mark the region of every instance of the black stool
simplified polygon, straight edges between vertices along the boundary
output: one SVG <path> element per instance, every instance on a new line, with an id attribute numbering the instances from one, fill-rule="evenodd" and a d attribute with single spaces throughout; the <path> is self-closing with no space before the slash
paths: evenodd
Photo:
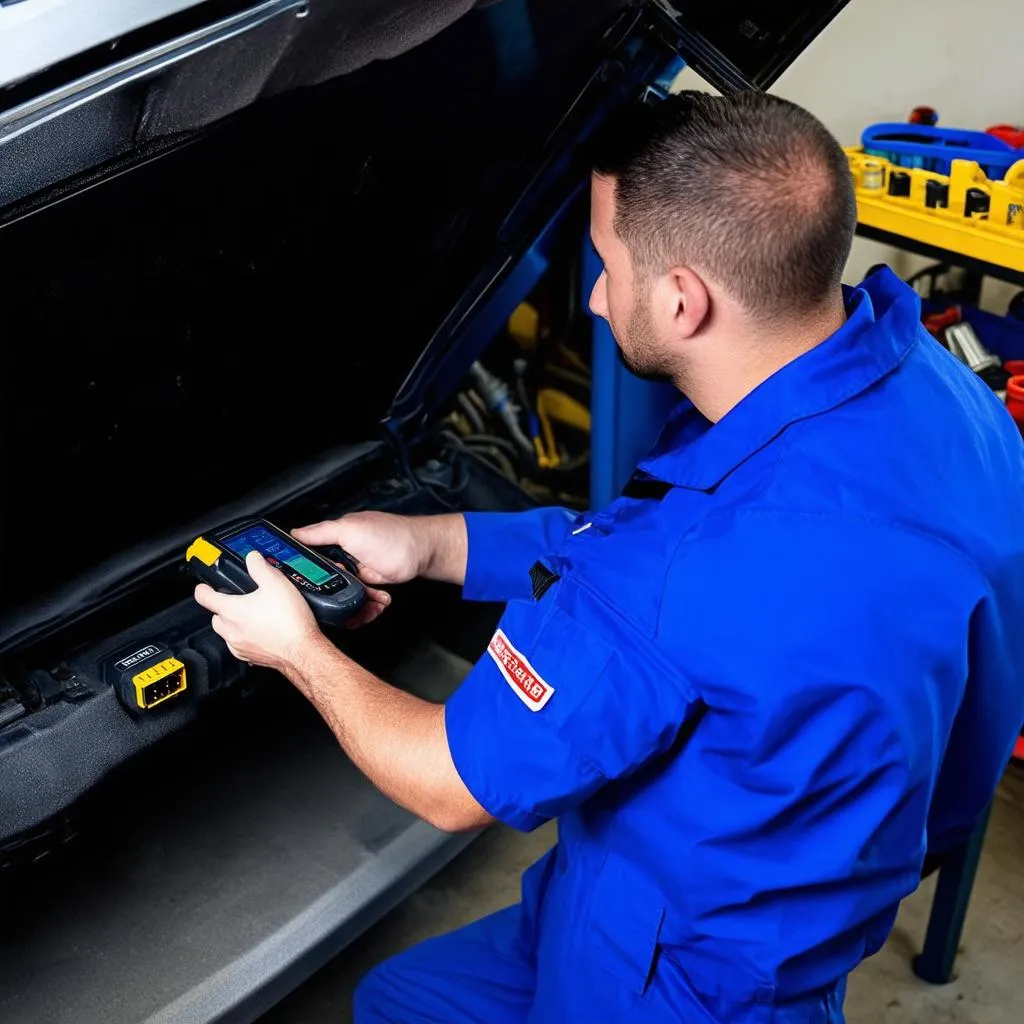
<path id="1" fill-rule="evenodd" d="M 991 803 L 966 843 L 938 857 L 926 861 L 923 878 L 938 869 L 939 875 L 922 952 L 913 959 L 913 970 L 920 979 L 933 984 L 945 984 L 952 980 L 954 965 L 991 811 Z"/>

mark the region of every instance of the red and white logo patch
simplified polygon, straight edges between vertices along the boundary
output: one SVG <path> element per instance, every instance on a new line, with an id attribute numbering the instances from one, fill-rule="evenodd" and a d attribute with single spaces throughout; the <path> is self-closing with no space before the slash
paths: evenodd
<path id="1" fill-rule="evenodd" d="M 523 655 L 513 647 L 502 630 L 498 628 L 489 645 L 488 652 L 498 667 L 502 675 L 516 694 L 530 710 L 536 712 L 543 708 L 554 693 L 554 688 L 544 681 L 535 671 Z"/>

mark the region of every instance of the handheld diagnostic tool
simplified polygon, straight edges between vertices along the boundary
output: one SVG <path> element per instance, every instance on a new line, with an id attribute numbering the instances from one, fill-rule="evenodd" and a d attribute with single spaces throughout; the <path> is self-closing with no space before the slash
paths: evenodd
<path id="1" fill-rule="evenodd" d="M 245 559 L 249 552 L 255 550 L 280 571 L 298 588 L 311 606 L 318 622 L 333 626 L 342 624 L 365 603 L 366 593 L 362 584 L 352 573 L 297 541 L 289 534 L 263 519 L 253 519 L 220 528 L 197 538 L 185 552 L 186 565 L 195 576 L 218 591 L 239 594 L 252 592 L 257 588 L 246 570 Z M 344 559 L 354 566 L 347 554 Z"/>

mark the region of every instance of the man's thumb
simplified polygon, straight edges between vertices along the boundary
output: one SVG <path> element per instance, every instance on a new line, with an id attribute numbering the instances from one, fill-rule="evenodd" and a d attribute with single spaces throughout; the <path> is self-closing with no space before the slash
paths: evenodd
<path id="1" fill-rule="evenodd" d="M 246 564 L 247 572 L 256 584 L 260 586 L 272 579 L 275 569 L 269 565 L 260 553 L 254 550 L 249 552 L 246 558 Z"/>

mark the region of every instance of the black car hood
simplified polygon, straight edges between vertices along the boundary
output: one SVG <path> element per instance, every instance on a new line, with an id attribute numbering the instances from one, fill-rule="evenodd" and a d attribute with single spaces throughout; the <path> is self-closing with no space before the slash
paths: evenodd
<path id="1" fill-rule="evenodd" d="M 290 2 L 257 5 L 268 17 L 163 64 L 146 63 L 162 35 L 197 33 L 202 18 L 236 19 L 250 8 L 217 0 L 119 41 L 125 72 L 106 81 L 94 51 L 0 92 L 0 337 L 0 458 L 5 484 L 0 502 L 0 627 L 24 628 L 27 610 L 125 549 L 170 537 L 233 501 L 261 506 L 267 482 L 334 448 L 380 438 L 382 422 L 413 433 L 475 354 L 465 350 L 466 326 L 586 174 L 572 147 L 609 109 L 630 99 L 673 50 L 694 61 L 720 88 L 767 85 L 841 5 L 718 3 L 635 4 L 612 0 L 502 2 L 467 12 L 467 0 L 428 4 L 312 0 L 302 18 Z M 107 83 L 75 94 L 74 82 Z"/>
<path id="2" fill-rule="evenodd" d="M 277 236 L 294 229 L 297 208 L 319 189 L 324 215 L 319 224 L 306 218 L 302 262 L 275 267 L 275 281 L 232 296 L 253 311 L 274 303 L 273 292 L 292 310 L 315 308 L 321 334 L 335 329 L 346 391 L 357 391 L 370 419 L 381 421 L 400 389 L 404 415 L 417 404 L 407 380 L 432 342 L 446 348 L 453 340 L 440 328 L 459 302 L 478 303 L 479 271 L 509 233 L 506 217 L 521 207 L 541 168 L 572 145 L 586 117 L 559 133 L 569 112 L 589 102 L 593 114 L 626 97 L 595 96 L 594 80 L 629 74 L 625 64 L 650 58 L 628 40 L 635 30 L 660 39 L 719 89 L 767 88 L 847 1 L 765 3 L 754 0 L 533 0 L 434 0 L 206 0 L 0 89 L 0 226 L 71 196 L 74 202 L 0 235 L 0 279 L 32 302 L 77 278 L 94 295 L 104 287 L 95 274 L 108 260 L 104 247 L 139 251 L 142 231 L 167 238 L 160 260 L 192 267 L 242 256 L 221 250 L 227 221 L 263 219 Z M 130 225 L 111 224 L 110 200 L 83 194 L 105 180 Z M 149 348 L 189 347 L 173 330 L 148 342 Z M 188 142 L 207 149 L 202 158 L 170 154 Z M 68 330 L 51 324 L 49 338 L 71 345 Z M 148 213 L 155 191 L 166 211 L 163 218 Z M 317 302 L 318 287 L 333 293 L 337 307 Z M 210 293 L 216 291 L 218 268 L 207 266 Z M 264 251 L 246 268 L 257 281 Z M 163 169 L 137 169 L 162 154 Z M 571 189 L 570 175 L 548 188 Z M 363 415 L 348 417 L 363 435 Z M 218 324 L 218 345 L 231 332 Z M 77 248 L 91 272 L 75 263 Z M 40 345 L 49 332 L 32 331 Z"/>

